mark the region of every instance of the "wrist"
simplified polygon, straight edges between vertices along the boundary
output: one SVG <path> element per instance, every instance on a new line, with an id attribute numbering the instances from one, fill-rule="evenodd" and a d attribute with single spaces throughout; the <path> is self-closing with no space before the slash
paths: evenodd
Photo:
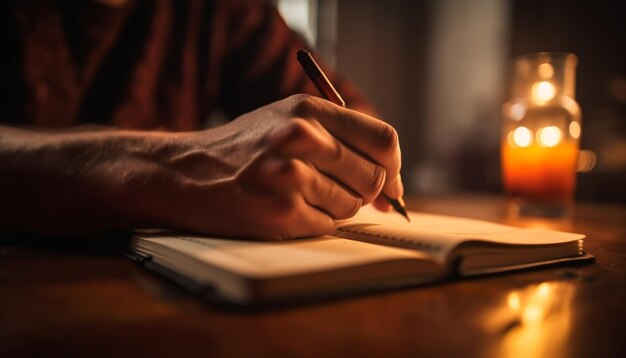
<path id="1" fill-rule="evenodd" d="M 105 183 L 105 191 L 109 197 L 108 203 L 112 210 L 127 220 L 127 225 L 132 228 L 143 227 L 165 227 L 170 225 L 167 220 L 171 204 L 175 199 L 172 195 L 175 184 L 178 180 L 176 171 L 169 164 L 180 155 L 181 148 L 187 141 L 188 134 L 184 133 L 129 131 L 114 131 L 107 134 L 100 146 L 107 149 L 108 153 L 95 172 L 102 178 L 106 178 Z"/>
<path id="2" fill-rule="evenodd" d="M 134 227 L 187 227 L 185 220 L 187 213 L 195 209 L 188 206 L 189 195 L 199 189 L 210 197 L 214 197 L 211 193 L 215 194 L 216 183 L 235 174 L 232 167 L 225 165 L 219 143 L 226 142 L 218 131 L 211 130 L 200 132 L 155 132 L 119 131 L 109 138 L 112 155 L 107 159 L 111 162 L 104 166 L 108 172 L 114 172 L 114 180 L 109 181 L 112 203 L 116 211 L 131 219 Z"/>

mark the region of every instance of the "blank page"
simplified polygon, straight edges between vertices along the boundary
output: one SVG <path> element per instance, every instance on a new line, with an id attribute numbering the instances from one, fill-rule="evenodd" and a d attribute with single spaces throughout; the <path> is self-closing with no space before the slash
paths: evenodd
<path id="1" fill-rule="evenodd" d="M 520 228 L 478 220 L 413 212 L 408 212 L 412 222 L 407 222 L 404 218 L 395 213 L 382 213 L 370 206 L 364 206 L 355 217 L 338 223 L 336 236 L 358 239 L 354 234 L 363 238 L 368 237 L 385 241 L 395 242 L 403 246 L 409 246 L 414 245 L 416 249 L 423 247 L 427 250 L 447 253 L 460 244 L 469 241 L 478 241 L 501 244 L 514 245 L 537 245 L 563 243 L 583 239 L 585 235 L 548 230 Z"/>
<path id="2" fill-rule="evenodd" d="M 405 259 L 425 259 L 426 255 L 417 251 L 406 250 L 390 247 L 386 247 L 326 236 L 321 238 L 278 241 L 249 241 L 211 238 L 185 235 L 148 235 L 136 234 L 142 241 L 166 247 L 182 253 L 202 262 L 248 277 L 263 278 L 336 269 L 377 262 Z"/>

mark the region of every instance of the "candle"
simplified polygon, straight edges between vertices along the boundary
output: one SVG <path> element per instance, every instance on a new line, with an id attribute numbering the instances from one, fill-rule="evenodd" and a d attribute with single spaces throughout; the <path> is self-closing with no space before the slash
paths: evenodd
<path id="1" fill-rule="evenodd" d="M 558 213 L 565 212 L 573 200 L 575 188 L 575 176 L 578 157 L 578 149 L 581 132 L 580 119 L 580 110 L 574 98 L 574 73 L 576 58 L 571 54 L 561 54 L 541 53 L 519 57 L 515 62 L 512 98 L 503 105 L 504 122 L 501 148 L 503 181 L 505 190 L 516 206 L 517 212 L 539 214 L 546 211 L 553 215 L 556 209 Z"/>
<path id="2" fill-rule="evenodd" d="M 575 185 L 575 173 L 578 149 L 577 144 L 571 141 L 559 143 L 554 146 L 543 146 L 536 142 L 525 146 L 520 146 L 515 143 L 510 135 L 508 140 L 502 142 L 502 159 L 505 190 L 509 195 L 537 203 L 556 204 L 566 204 L 573 196 Z"/>

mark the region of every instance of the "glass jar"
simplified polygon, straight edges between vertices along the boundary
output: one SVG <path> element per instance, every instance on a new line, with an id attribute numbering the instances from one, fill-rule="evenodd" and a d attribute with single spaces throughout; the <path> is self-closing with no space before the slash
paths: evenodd
<path id="1" fill-rule="evenodd" d="M 544 53 L 526 55 L 516 58 L 514 62 L 512 88 L 512 96 L 503 106 L 503 132 L 501 144 L 501 153 L 503 180 L 506 193 L 510 197 L 513 208 L 518 214 L 562 215 L 569 211 L 573 204 L 579 143 L 581 134 L 581 115 L 579 106 L 575 100 L 575 69 L 578 61 L 574 54 L 566 53 Z"/>

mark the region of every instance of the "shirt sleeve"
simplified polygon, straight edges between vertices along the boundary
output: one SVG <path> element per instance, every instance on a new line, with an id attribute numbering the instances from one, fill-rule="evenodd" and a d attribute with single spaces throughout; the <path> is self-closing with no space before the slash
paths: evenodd
<path id="1" fill-rule="evenodd" d="M 307 48 L 305 41 L 299 36 L 290 30 L 275 8 L 266 2 L 258 1 L 231 1 L 226 26 L 226 48 L 221 75 L 221 89 L 218 96 L 218 102 L 227 114 L 234 117 L 246 112 L 296 93 L 304 93 L 314 95 L 320 95 L 305 74 L 296 58 L 297 51 L 302 48 Z M 320 59 L 316 58 L 345 101 L 348 107 L 373 113 L 371 107 L 355 87 L 328 69 Z"/>

